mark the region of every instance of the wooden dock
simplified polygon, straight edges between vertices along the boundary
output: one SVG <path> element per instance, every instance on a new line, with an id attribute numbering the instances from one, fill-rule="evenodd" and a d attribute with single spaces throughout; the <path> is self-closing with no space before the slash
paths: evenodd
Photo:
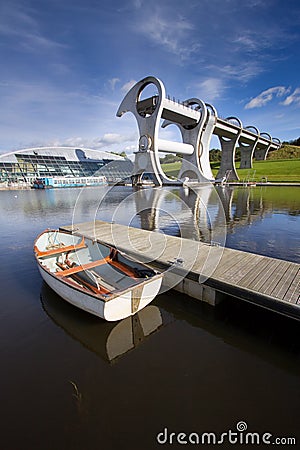
<path id="1" fill-rule="evenodd" d="M 197 299 L 214 304 L 226 294 L 241 299 L 299 320 L 300 316 L 300 264 L 241 251 L 226 248 L 154 232 L 102 221 L 96 221 L 64 226 L 59 229 L 70 231 L 74 234 L 87 237 L 116 247 L 121 251 L 164 272 L 164 278 L 166 285 Z"/>

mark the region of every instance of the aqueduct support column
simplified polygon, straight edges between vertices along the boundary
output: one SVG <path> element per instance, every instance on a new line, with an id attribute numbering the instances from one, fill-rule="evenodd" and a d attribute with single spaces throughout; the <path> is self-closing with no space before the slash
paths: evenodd
<path id="1" fill-rule="evenodd" d="M 260 134 L 262 135 L 260 136 L 265 137 L 269 140 L 269 144 L 266 145 L 257 143 L 259 144 L 256 147 L 254 154 L 255 159 L 258 160 L 266 160 L 266 158 L 271 146 L 272 146 L 272 138 L 269 133 L 264 132 Z"/>
<path id="2" fill-rule="evenodd" d="M 235 166 L 235 156 L 236 146 L 239 139 L 240 133 L 239 133 L 233 138 L 228 140 L 221 136 L 219 136 L 222 152 L 220 169 L 219 170 L 216 178 L 219 179 L 226 177 L 229 181 L 230 180 L 238 181 L 239 179 Z"/>
<path id="3" fill-rule="evenodd" d="M 240 143 L 240 147 L 239 147 L 241 154 L 240 169 L 252 169 L 253 167 L 253 156 L 257 142 L 257 141 L 249 145 L 247 145 Z"/>
<path id="4" fill-rule="evenodd" d="M 243 142 L 242 138 L 241 137 L 239 142 L 240 146 L 239 148 L 241 153 L 240 169 L 252 169 L 253 167 L 253 157 L 260 135 L 259 131 L 256 127 L 252 126 L 249 126 L 244 129 L 252 130 L 251 129 L 255 130 L 256 136 L 256 138 L 250 143 Z"/>
<path id="5" fill-rule="evenodd" d="M 271 145 L 271 143 L 268 147 L 264 148 L 256 148 L 255 151 L 254 156 L 256 160 L 266 160 L 267 155 Z"/>
<path id="6" fill-rule="evenodd" d="M 206 103 L 207 111 L 207 118 L 206 123 L 201 135 L 200 146 L 199 161 L 200 159 L 200 166 L 205 177 L 211 180 L 214 180 L 214 177 L 212 173 L 209 157 L 210 144 L 213 132 L 215 127 L 217 116 L 217 112 L 215 108 L 211 105 Z"/>

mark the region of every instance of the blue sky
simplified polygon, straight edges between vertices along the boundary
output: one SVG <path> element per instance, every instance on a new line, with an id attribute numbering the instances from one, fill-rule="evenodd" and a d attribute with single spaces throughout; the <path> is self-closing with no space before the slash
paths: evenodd
<path id="1" fill-rule="evenodd" d="M 1 61 L 0 84 L 0 152 L 34 146 L 53 145 L 72 145 L 111 151 L 126 151 L 130 154 L 137 146 L 137 125 L 131 113 L 117 119 L 116 111 L 128 88 L 136 81 L 149 75 L 159 77 L 165 85 L 167 93 L 181 100 L 196 97 L 213 104 L 221 117 L 238 116 L 245 125 L 252 125 L 282 140 L 291 140 L 300 137 L 300 4 L 298 0 L 146 0 L 0 0 L 0 55 Z"/>

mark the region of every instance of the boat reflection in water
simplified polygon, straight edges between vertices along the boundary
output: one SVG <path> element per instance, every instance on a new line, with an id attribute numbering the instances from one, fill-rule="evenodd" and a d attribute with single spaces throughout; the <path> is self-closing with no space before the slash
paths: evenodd
<path id="1" fill-rule="evenodd" d="M 163 317 L 162 313 L 158 307 L 153 305 L 149 305 L 134 315 L 122 320 L 118 322 L 107 322 L 82 311 L 63 301 L 53 290 L 43 283 L 40 296 L 43 308 L 49 317 L 68 334 L 79 342 L 84 346 L 99 356 L 105 361 L 111 363 L 115 363 L 118 358 L 130 351 L 133 350 L 147 338 L 161 328 L 163 324 Z"/>

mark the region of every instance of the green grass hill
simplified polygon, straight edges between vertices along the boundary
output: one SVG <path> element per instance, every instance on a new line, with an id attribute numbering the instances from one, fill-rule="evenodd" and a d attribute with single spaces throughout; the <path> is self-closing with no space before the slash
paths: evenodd
<path id="1" fill-rule="evenodd" d="M 300 147 L 294 145 L 284 144 L 281 148 L 275 151 L 272 151 L 268 153 L 267 160 L 290 159 L 299 159 L 300 157 Z"/>
<path id="2" fill-rule="evenodd" d="M 269 153 L 266 161 L 253 161 L 253 169 L 239 169 L 239 163 L 237 160 L 236 165 L 238 174 L 241 181 L 258 181 L 265 180 L 275 182 L 300 182 L 300 147 L 292 145 L 286 144 L 276 151 L 270 152 Z M 181 164 L 179 160 L 168 164 L 162 164 L 162 167 L 166 174 L 171 177 L 177 177 Z M 220 166 L 220 161 L 213 161 L 211 164 L 213 174 L 216 175 Z"/>

